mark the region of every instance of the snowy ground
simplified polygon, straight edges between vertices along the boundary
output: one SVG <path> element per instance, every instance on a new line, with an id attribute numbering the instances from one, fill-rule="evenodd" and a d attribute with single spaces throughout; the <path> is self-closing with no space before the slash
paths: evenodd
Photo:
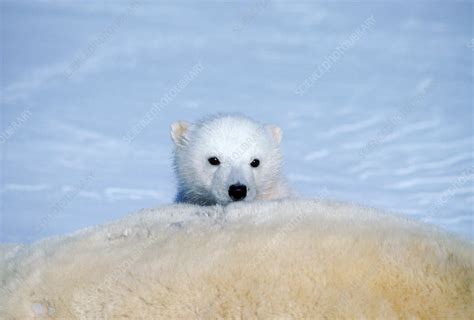
<path id="1" fill-rule="evenodd" d="M 245 4 L 209 2 L 162 2 L 131 1 L 105 5 L 46 0 L 42 1 L 1 1 L 2 102 L 1 107 L 1 242 L 31 241 L 47 235 L 61 234 L 117 218 L 139 209 L 172 202 L 175 186 L 171 163 L 170 122 L 180 119 L 192 120 L 217 112 L 240 112 L 261 121 L 275 123 L 283 128 L 287 174 L 293 186 L 304 196 L 320 196 L 359 203 L 405 214 L 473 239 L 474 171 L 473 111 L 472 107 L 473 69 L 472 3 L 466 2 L 337 2 L 250 1 Z M 200 64 L 203 68 L 182 88 L 177 87 L 190 71 Z M 152 114 L 149 125 L 136 132 L 132 129 L 148 114 Z"/>

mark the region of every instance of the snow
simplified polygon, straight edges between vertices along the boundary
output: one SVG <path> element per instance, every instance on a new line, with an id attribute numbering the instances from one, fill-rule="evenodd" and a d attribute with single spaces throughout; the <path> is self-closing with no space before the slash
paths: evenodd
<path id="1" fill-rule="evenodd" d="M 473 240 L 474 172 L 472 90 L 472 59 L 473 55 L 472 4 L 468 2 L 339 2 L 290 2 L 262 0 L 244 3 L 216 3 L 121 1 L 107 4 L 47 0 L 43 1 L 2 1 L 1 166 L 0 196 L 1 202 L 1 242 L 29 242 L 45 236 L 61 234 L 121 217 L 142 208 L 154 207 L 174 201 L 175 184 L 171 163 L 170 123 L 177 120 L 195 121 L 203 116 L 219 112 L 240 112 L 262 122 L 275 123 L 282 127 L 285 170 L 291 183 L 302 196 L 309 197 L 323 194 L 329 198 L 381 208 L 434 224 L 468 239 Z"/>

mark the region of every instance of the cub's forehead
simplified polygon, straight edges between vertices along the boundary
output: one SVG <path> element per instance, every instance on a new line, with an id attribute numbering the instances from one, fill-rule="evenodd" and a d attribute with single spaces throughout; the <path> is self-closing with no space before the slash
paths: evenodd
<path id="1" fill-rule="evenodd" d="M 232 152 L 237 150 L 241 152 L 252 151 L 255 149 L 266 149 L 270 143 L 264 126 L 250 120 L 243 118 L 224 117 L 216 119 L 198 124 L 191 130 L 191 143 L 196 144 L 203 148 L 207 149 L 211 152 L 224 152 L 222 153 Z"/>

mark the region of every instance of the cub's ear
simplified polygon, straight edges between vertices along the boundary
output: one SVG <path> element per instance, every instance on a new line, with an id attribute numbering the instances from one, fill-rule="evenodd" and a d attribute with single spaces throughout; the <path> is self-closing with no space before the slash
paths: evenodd
<path id="1" fill-rule="evenodd" d="M 178 145 L 182 145 L 182 143 L 188 130 L 191 125 L 191 124 L 185 121 L 177 121 L 179 122 L 174 122 L 171 126 L 171 137 L 175 144 Z"/>
<path id="2" fill-rule="evenodd" d="M 275 125 L 273 125 L 269 124 L 271 125 L 266 125 L 266 129 L 269 133 L 272 138 L 274 139 L 277 144 L 281 144 L 280 143 L 282 139 L 282 129 L 279 127 Z"/>

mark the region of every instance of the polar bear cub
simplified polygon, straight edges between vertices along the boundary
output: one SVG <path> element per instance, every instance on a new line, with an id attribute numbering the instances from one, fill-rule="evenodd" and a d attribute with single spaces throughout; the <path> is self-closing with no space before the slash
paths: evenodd
<path id="1" fill-rule="evenodd" d="M 171 127 L 171 137 L 175 145 L 174 156 L 174 166 L 178 182 L 178 192 L 175 201 L 204 205 L 225 205 L 234 201 L 245 201 L 279 199 L 289 197 L 292 193 L 282 174 L 282 157 L 280 146 L 282 131 L 279 127 L 272 125 L 263 125 L 243 116 L 227 115 L 209 117 L 194 124 L 183 121 L 173 123 Z"/>

